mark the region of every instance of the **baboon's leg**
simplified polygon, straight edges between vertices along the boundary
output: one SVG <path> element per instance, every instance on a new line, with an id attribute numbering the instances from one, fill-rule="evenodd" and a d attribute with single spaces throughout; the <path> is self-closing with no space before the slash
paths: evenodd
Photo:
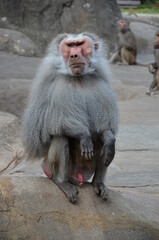
<path id="1" fill-rule="evenodd" d="M 157 84 L 157 90 L 159 90 L 159 70 L 157 70 L 156 78 Z"/>
<path id="2" fill-rule="evenodd" d="M 95 174 L 93 179 L 93 183 L 95 192 L 99 195 L 104 199 L 107 199 L 108 197 L 108 191 L 104 183 L 105 181 L 106 172 L 109 165 L 113 159 L 115 154 L 115 137 L 111 130 L 107 130 L 102 134 L 101 138 L 102 144 L 100 148 L 98 147 L 97 153 L 95 154 L 96 164 L 96 169 Z"/>
<path id="3" fill-rule="evenodd" d="M 105 178 L 107 170 L 107 167 L 104 165 L 103 158 L 100 154 L 95 157 L 97 157 L 96 162 L 97 166 L 96 164 L 96 169 L 95 174 L 93 178 L 92 185 L 93 183 L 95 193 L 103 198 L 103 200 L 106 200 L 108 197 L 108 191 L 106 187 L 104 181 L 105 183 Z"/>
<path id="4" fill-rule="evenodd" d="M 136 57 L 128 50 L 124 47 L 121 49 L 121 55 L 122 63 L 128 65 L 126 64 L 131 64 L 129 65 L 134 64 L 135 64 L 136 60 Z"/>
<path id="5" fill-rule="evenodd" d="M 48 153 L 47 159 L 43 162 L 43 164 L 45 163 L 52 173 L 52 179 L 65 194 L 72 203 L 78 202 L 77 201 L 77 196 L 78 192 L 75 186 L 68 182 L 68 174 L 69 154 L 69 146 L 68 139 L 64 137 L 59 137 L 55 136 L 57 137 L 53 137 Z"/>
<path id="6" fill-rule="evenodd" d="M 153 76 L 153 80 L 149 88 L 149 93 L 153 92 L 157 86 L 157 71 Z"/>
<path id="7" fill-rule="evenodd" d="M 113 53 L 109 60 L 109 61 L 111 64 L 116 63 L 121 61 L 121 59 L 119 55 L 119 52 L 114 52 L 116 53 Z"/>

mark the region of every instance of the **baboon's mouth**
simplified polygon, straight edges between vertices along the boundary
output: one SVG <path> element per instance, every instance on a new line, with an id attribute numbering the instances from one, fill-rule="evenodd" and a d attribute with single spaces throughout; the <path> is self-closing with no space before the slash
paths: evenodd
<path id="1" fill-rule="evenodd" d="M 71 64 L 68 66 L 73 67 L 79 67 L 83 65 L 85 65 L 85 63 L 75 63 Z"/>
<path id="2" fill-rule="evenodd" d="M 83 63 L 74 63 L 70 65 L 71 70 L 74 75 L 79 75 L 83 74 L 85 68 L 85 64 Z"/>

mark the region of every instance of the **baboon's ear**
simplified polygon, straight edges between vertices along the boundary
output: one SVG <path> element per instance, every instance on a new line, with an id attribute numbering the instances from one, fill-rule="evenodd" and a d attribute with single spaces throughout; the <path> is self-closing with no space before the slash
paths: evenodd
<path id="1" fill-rule="evenodd" d="M 95 50 L 98 50 L 99 48 L 99 42 L 95 42 L 97 43 L 94 43 Z"/>

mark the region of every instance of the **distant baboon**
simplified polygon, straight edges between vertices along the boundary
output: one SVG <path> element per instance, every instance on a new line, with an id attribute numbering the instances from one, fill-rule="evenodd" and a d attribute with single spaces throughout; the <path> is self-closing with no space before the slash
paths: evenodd
<path id="1" fill-rule="evenodd" d="M 131 31 L 129 27 L 130 23 L 128 20 L 124 19 L 120 19 L 117 23 L 118 24 L 119 32 L 117 38 L 117 46 L 114 52 L 109 61 L 111 63 L 120 63 L 128 65 L 131 65 L 136 64 L 137 46 L 136 40 L 134 35 L 132 31 Z"/>
<path id="2" fill-rule="evenodd" d="M 113 159 L 115 154 L 115 137 L 118 127 L 118 109 L 115 97 L 109 82 L 111 78 L 111 73 L 109 65 L 105 57 L 105 48 L 102 41 L 96 35 L 89 33 L 82 33 L 80 34 L 61 34 L 54 39 L 48 48 L 48 52 L 41 65 L 33 84 L 27 108 L 24 114 L 23 123 L 23 137 L 24 145 L 29 157 L 38 158 L 44 157 L 42 165 L 45 174 L 55 182 L 58 186 L 66 195 L 72 203 L 76 202 L 78 193 L 77 188 L 73 185 L 77 184 L 81 185 L 89 179 L 94 174 L 92 182 L 96 193 L 104 199 L 107 199 L 107 189 L 104 183 L 107 168 Z"/>
<path id="3" fill-rule="evenodd" d="M 156 91 L 159 90 L 159 30 L 158 30 L 155 35 L 154 42 L 154 54 L 155 62 L 148 65 L 149 72 L 153 74 L 153 80 L 149 88 L 149 91 L 145 94 L 150 95 L 151 95 L 151 93 Z"/>

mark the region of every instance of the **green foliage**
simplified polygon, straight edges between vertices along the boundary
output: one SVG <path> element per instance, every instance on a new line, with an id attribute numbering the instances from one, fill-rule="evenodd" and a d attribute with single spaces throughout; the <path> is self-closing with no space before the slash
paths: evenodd
<path id="1" fill-rule="evenodd" d="M 145 13 L 150 14 L 159 14 L 159 0 L 150 0 L 152 1 L 145 0 L 140 1 L 145 3 L 146 4 L 142 4 L 137 7 L 138 8 L 132 9 L 133 8 L 129 9 L 121 9 L 122 12 L 132 13 L 136 13 L 136 14 L 138 13 L 145 14 L 143 13 L 147 14 Z"/>

